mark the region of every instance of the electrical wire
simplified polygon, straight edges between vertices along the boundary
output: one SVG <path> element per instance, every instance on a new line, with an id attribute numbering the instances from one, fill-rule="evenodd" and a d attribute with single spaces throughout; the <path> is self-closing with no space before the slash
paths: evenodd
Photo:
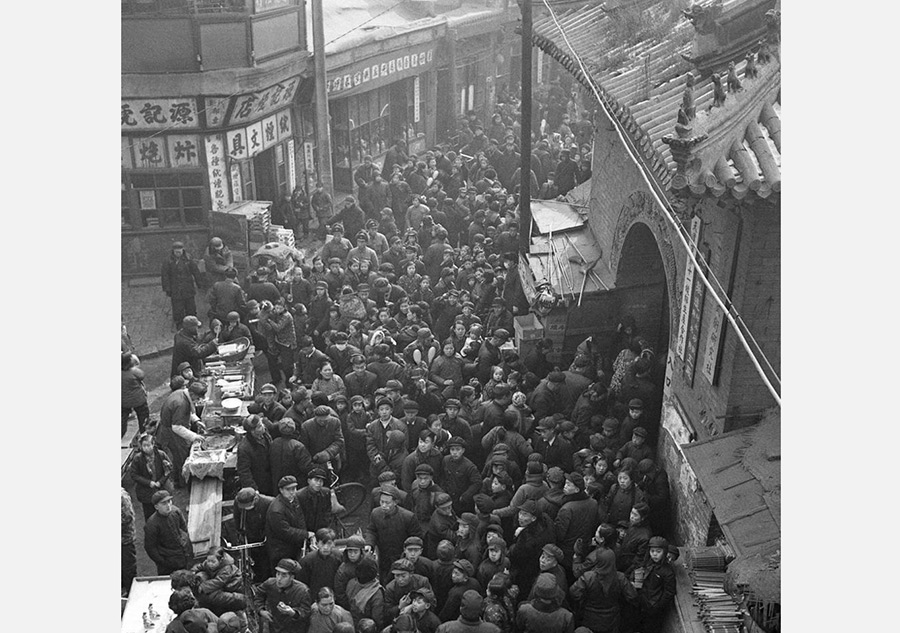
<path id="1" fill-rule="evenodd" d="M 750 330 L 742 320 L 743 328 L 737 322 L 732 313 L 716 292 L 697 260 L 694 251 L 698 246 L 691 241 L 690 236 L 684 237 L 685 230 L 676 219 L 664 194 L 660 194 L 660 187 L 654 178 L 648 176 L 649 169 L 639 157 L 631 140 L 616 117 L 609 111 L 609 107 L 599 93 L 593 79 L 586 69 L 582 60 L 571 44 L 553 9 L 546 0 L 542 0 L 559 32 L 572 54 L 594 95 L 607 117 L 613 125 L 622 143 L 648 187 L 652 196 L 668 221 L 676 230 L 677 235 L 685 248 L 697 274 L 726 316 L 759 375 L 777 404 L 781 405 L 780 395 L 772 384 L 743 333 L 742 329 Z M 780 385 L 780 379 L 755 340 L 756 347 Z M 729 304 L 733 309 L 733 304 L 727 294 L 723 292 Z M 707 271 L 713 272 L 705 261 Z"/>
<path id="2" fill-rule="evenodd" d="M 371 17 L 367 20 L 352 28 L 326 43 L 325 46 L 329 45 L 344 37 L 354 31 L 366 25 L 385 14 L 391 11 L 398 6 L 407 1 L 405 0 L 400 0 L 383 11 Z"/>

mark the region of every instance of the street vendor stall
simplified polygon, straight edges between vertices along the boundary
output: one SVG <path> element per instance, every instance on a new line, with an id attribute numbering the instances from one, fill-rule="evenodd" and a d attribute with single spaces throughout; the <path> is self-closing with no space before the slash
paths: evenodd
<path id="1" fill-rule="evenodd" d="M 169 576 L 134 577 L 122 616 L 121 633 L 162 633 L 173 619 L 174 615 L 167 605 L 172 592 L 171 585 L 171 580 Z"/>

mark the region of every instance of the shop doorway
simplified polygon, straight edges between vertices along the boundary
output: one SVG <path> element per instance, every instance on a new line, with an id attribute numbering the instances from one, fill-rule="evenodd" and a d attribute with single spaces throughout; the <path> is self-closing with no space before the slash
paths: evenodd
<path id="1" fill-rule="evenodd" d="M 652 372 L 650 378 L 655 388 L 655 402 L 650 408 L 655 416 L 661 411 L 667 356 L 669 352 L 670 324 L 670 299 L 667 286 L 665 268 L 655 236 L 646 224 L 637 221 L 629 230 L 623 244 L 616 276 L 616 293 L 618 300 L 618 322 L 633 318 L 636 335 L 644 339 L 654 351 Z"/>
<path id="2" fill-rule="evenodd" d="M 405 81 L 397 81 L 390 85 L 390 130 L 392 139 L 403 139 L 408 143 L 409 141 L 407 131 L 407 93 Z"/>
<path id="3" fill-rule="evenodd" d="M 274 203 L 278 202 L 280 198 L 277 182 L 273 157 L 274 151 L 268 150 L 253 158 L 254 169 L 256 184 L 256 194 L 258 200 L 270 201 Z"/>

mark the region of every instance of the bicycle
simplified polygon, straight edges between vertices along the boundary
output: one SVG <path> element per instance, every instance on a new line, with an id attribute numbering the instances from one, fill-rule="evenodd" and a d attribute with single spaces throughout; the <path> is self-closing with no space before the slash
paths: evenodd
<path id="1" fill-rule="evenodd" d="M 339 484 L 340 477 L 334 470 L 330 460 L 326 465 L 330 480 L 329 487 L 332 492 L 332 502 L 334 507 L 335 502 L 344 509 L 334 515 L 335 530 L 339 539 L 347 538 L 351 533 L 350 527 L 340 519 L 355 513 L 365 502 L 369 494 L 365 487 L 359 482 L 350 482 Z"/>

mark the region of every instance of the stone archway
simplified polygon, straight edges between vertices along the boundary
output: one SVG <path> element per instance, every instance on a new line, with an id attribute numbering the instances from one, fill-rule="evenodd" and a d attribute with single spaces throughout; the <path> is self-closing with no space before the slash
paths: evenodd
<path id="1" fill-rule="evenodd" d="M 618 287 L 622 270 L 623 248 L 626 244 L 626 238 L 632 235 L 632 228 L 639 223 L 652 235 L 658 255 L 662 262 L 668 308 L 668 332 L 677 332 L 678 310 L 672 308 L 680 303 L 680 289 L 677 283 L 677 264 L 667 222 L 650 195 L 642 191 L 636 191 L 630 195 L 619 214 L 612 240 L 610 257 L 611 269 Z M 639 238 L 646 247 L 646 235 L 642 235 Z M 626 275 L 631 275 L 634 271 L 626 271 Z M 627 267 L 630 258 L 625 258 Z"/>

